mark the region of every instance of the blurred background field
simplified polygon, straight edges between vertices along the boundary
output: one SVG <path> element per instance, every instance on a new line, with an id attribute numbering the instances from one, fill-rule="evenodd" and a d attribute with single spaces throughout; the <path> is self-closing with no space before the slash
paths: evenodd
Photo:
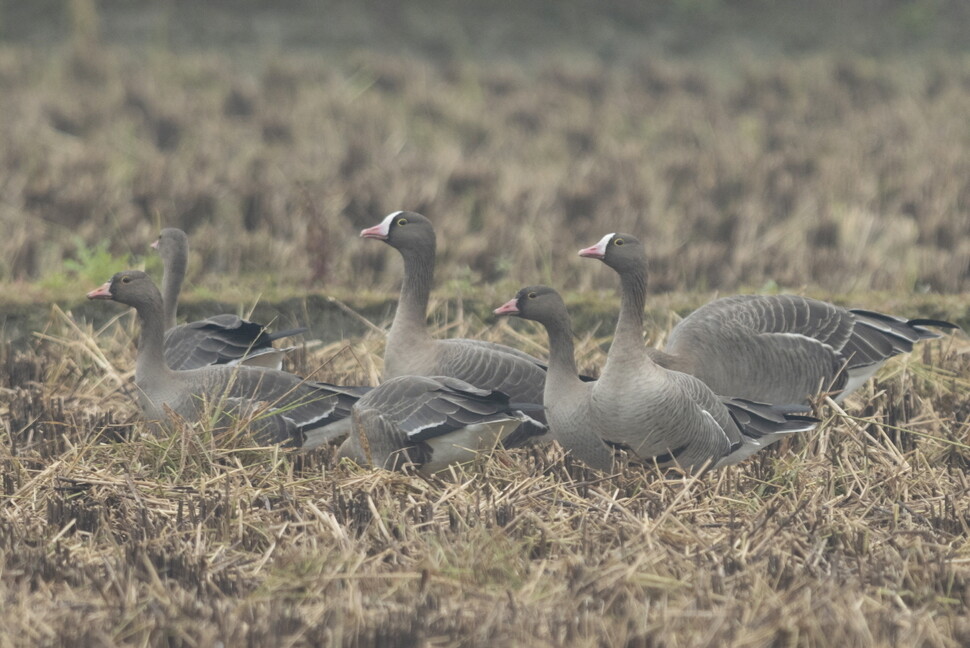
<path id="1" fill-rule="evenodd" d="M 542 355 L 545 338 L 529 326 L 494 324 L 486 314 L 524 284 L 549 283 L 565 291 L 575 320 L 582 369 L 601 367 L 616 311 L 616 276 L 575 253 L 611 231 L 630 231 L 646 242 L 651 265 L 650 339 L 660 342 L 676 317 L 719 294 L 789 290 L 855 306 L 970 323 L 970 4 L 956 0 L 773 1 L 767 0 L 389 2 L 0 0 L 0 312 L 6 344 L 0 345 L 0 559 L 0 645 L 291 645 L 962 646 L 970 643 L 970 484 L 970 347 L 962 333 L 928 345 L 892 364 L 840 412 L 825 408 L 819 429 L 739 467 L 687 483 L 634 468 L 605 481 L 550 450 L 502 454 L 448 481 L 430 481 L 336 465 L 327 452 L 300 459 L 273 451 L 220 446 L 190 430 L 161 440 L 145 435 L 130 397 L 134 319 L 119 306 L 83 303 L 83 294 L 126 266 L 162 271 L 148 247 L 165 225 L 185 228 L 193 246 L 184 315 L 255 307 L 257 320 L 309 325 L 324 344 L 299 350 L 289 367 L 335 382 L 376 382 L 382 339 L 364 320 L 383 325 L 396 296 L 401 264 L 393 250 L 356 234 L 395 209 L 419 210 L 435 222 L 440 237 L 434 317 L 444 332 L 496 339 Z"/>
<path id="2" fill-rule="evenodd" d="M 285 296 L 320 291 L 343 296 L 393 291 L 400 267 L 385 247 L 356 239 L 357 231 L 396 209 L 418 210 L 434 219 L 440 234 L 440 286 L 501 286 L 502 295 L 522 283 L 551 282 L 575 291 L 613 287 L 613 277 L 575 259 L 575 250 L 612 231 L 632 231 L 648 243 L 655 293 L 791 289 L 818 295 L 964 293 L 970 280 L 970 11 L 963 3 L 942 1 L 837 3 L 718 2 L 618 3 L 604 11 L 595 3 L 420 3 L 102 2 L 0 2 L 0 228 L 0 282 L 62 299 L 130 262 L 143 263 L 160 226 L 181 226 L 193 238 L 192 283 L 204 296 L 260 293 Z"/>

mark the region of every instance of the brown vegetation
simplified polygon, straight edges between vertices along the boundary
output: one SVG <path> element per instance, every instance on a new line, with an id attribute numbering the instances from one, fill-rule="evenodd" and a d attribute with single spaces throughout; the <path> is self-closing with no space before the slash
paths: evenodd
<path id="1" fill-rule="evenodd" d="M 62 260 L 107 239 L 114 255 L 142 255 L 162 224 L 185 228 L 194 238 L 196 276 L 256 277 L 260 283 L 337 291 L 392 285 L 384 250 L 355 241 L 358 229 L 399 208 L 425 212 L 441 229 L 443 275 L 512 285 L 555 277 L 570 286 L 609 285 L 609 279 L 576 263 L 571 252 L 612 230 L 634 231 L 648 241 L 656 290 L 733 290 L 773 285 L 838 293 L 870 290 L 963 292 L 970 282 L 970 163 L 966 154 L 970 69 L 962 58 L 876 59 L 828 54 L 733 63 L 632 54 L 611 62 L 577 52 L 572 58 L 540 54 L 521 64 L 357 51 L 338 56 L 280 51 L 234 58 L 216 48 L 176 55 L 162 50 L 90 45 L 64 52 L 17 46 L 0 49 L 3 121 L 0 125 L 0 224 L 8 234 L 0 244 L 0 278 L 31 281 L 60 270 Z"/>
<path id="2" fill-rule="evenodd" d="M 502 452 L 440 481 L 335 463 L 329 450 L 307 456 L 212 439 L 203 429 L 183 429 L 159 438 L 131 419 L 131 314 L 99 333 L 56 312 L 45 334 L 28 353 L 4 349 L 0 546 L 2 645 L 266 645 L 657 645 L 960 646 L 970 640 L 970 571 L 967 554 L 970 446 L 970 346 L 952 338 L 924 345 L 918 353 L 893 361 L 879 380 L 848 400 L 845 413 L 825 406 L 819 428 L 744 464 L 696 479 L 680 479 L 630 465 L 614 478 L 588 472 L 554 450 Z M 335 382 L 369 381 L 379 373 L 380 336 L 372 335 L 298 356 L 298 369 Z M 481 330 L 459 320 L 449 325 L 457 332 L 526 346 L 534 336 L 504 326 Z M 580 340 L 582 366 L 602 364 L 601 339 Z"/>
<path id="3" fill-rule="evenodd" d="M 417 209 L 435 220 L 439 234 L 439 301 L 432 306 L 441 333 L 496 339 L 541 355 L 543 337 L 527 325 L 484 325 L 479 317 L 526 283 L 548 282 L 571 293 L 583 370 L 601 366 L 616 303 L 614 274 L 577 259 L 574 252 L 612 230 L 634 231 L 648 243 L 654 292 L 650 338 L 660 342 L 674 317 L 720 292 L 787 288 L 893 313 L 970 321 L 965 296 L 970 284 L 970 63 L 941 53 L 883 59 L 807 50 L 819 27 L 796 19 L 804 53 L 773 59 L 735 56 L 735 48 L 682 59 L 639 48 L 641 33 L 554 3 L 571 33 L 605 33 L 599 53 L 565 49 L 530 10 L 480 31 L 493 39 L 534 37 L 481 58 L 463 57 L 462 20 L 427 9 L 435 3 L 377 3 L 360 16 L 334 2 L 302 27 L 334 39 L 319 50 L 170 46 L 185 35 L 176 28 L 141 48 L 101 37 L 94 2 L 73 0 L 73 37 L 66 45 L 0 43 L 0 279 L 16 306 L 76 296 L 131 262 L 157 264 L 146 249 L 162 225 L 183 227 L 192 236 L 191 282 L 197 299 L 214 295 L 249 305 L 258 291 L 284 296 L 322 290 L 349 303 L 333 310 L 374 312 L 397 285 L 400 264 L 384 246 L 357 241 L 357 231 L 395 209 Z M 688 480 L 628 465 L 616 477 L 591 473 L 552 448 L 500 452 L 441 480 L 369 470 L 335 462 L 329 450 L 303 455 L 213 437 L 201 425 L 156 438 L 138 419 L 131 392 L 134 317 L 102 303 L 97 317 L 64 315 L 56 306 L 31 342 L 0 346 L 0 646 L 149 645 L 927 646 L 953 648 L 970 644 L 970 344 L 957 334 L 894 360 L 841 410 L 823 402 L 819 427 L 735 467 Z M 374 384 L 381 373 L 378 332 L 330 343 L 348 329 L 335 325 L 290 360 L 292 369 L 327 381 Z M 717 33 L 732 9 L 716 1 L 674 3 L 689 23 L 652 25 L 651 36 L 695 34 L 669 46 L 681 52 Z M 924 4 L 965 13 L 961 3 L 905 3 L 869 2 L 918 31 Z M 287 309 L 283 322 L 316 324 L 316 295 Z M 357 27 L 388 36 L 383 49 L 361 49 Z M 651 3 L 623 3 L 613 11 L 639 21 Z M 0 2 L 1 22 L 35 6 Z M 398 52 L 397 43 L 419 35 L 425 50 Z M 536 41 L 546 45 L 534 56 L 515 58 Z M 476 26 L 492 4 L 473 3 Z M 729 3 L 759 13 L 770 3 Z M 165 3 L 191 14 L 194 3 Z"/>

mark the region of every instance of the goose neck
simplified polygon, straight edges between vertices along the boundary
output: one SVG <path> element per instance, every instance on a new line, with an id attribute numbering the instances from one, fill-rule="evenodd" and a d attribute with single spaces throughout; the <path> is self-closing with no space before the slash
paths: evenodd
<path id="1" fill-rule="evenodd" d="M 571 386 L 582 384 L 577 371 L 572 330 L 567 316 L 564 315 L 544 323 L 549 339 L 549 367 L 546 382 L 547 393 L 552 388 Z"/>
<path id="2" fill-rule="evenodd" d="M 164 260 L 163 283 L 163 294 L 164 324 L 165 330 L 175 327 L 178 302 L 187 267 L 187 250 L 179 248 L 170 258 Z"/>
<path id="3" fill-rule="evenodd" d="M 638 357 L 644 355 L 643 327 L 644 321 L 643 311 L 645 306 L 647 282 L 645 273 L 640 271 L 625 273 L 621 275 L 621 300 L 616 329 L 610 352 L 611 357 L 616 355 Z"/>
<path id="4" fill-rule="evenodd" d="M 140 382 L 146 379 L 157 378 L 161 376 L 166 377 L 173 373 L 166 363 L 164 357 L 164 329 L 161 317 L 162 305 L 157 297 L 136 307 L 140 325 L 136 366 L 136 381 Z"/>
<path id="5" fill-rule="evenodd" d="M 425 331 L 427 312 L 433 280 L 435 257 L 434 249 L 422 251 L 410 250 L 402 251 L 402 256 L 404 260 L 404 276 L 398 305 L 391 331 L 399 333 L 403 331 Z"/>

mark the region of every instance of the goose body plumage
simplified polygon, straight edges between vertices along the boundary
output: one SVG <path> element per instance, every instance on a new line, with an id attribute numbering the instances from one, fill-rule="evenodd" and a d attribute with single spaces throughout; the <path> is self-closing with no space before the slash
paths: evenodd
<path id="1" fill-rule="evenodd" d="M 304 448 L 314 447 L 348 433 L 350 408 L 357 399 L 369 391 L 370 387 L 346 387 L 304 380 L 295 375 L 266 367 L 216 365 L 187 370 L 172 370 L 164 360 L 161 294 L 146 274 L 139 271 L 125 271 L 116 274 L 110 281 L 88 294 L 88 298 L 112 300 L 136 308 L 140 330 L 135 378 L 140 406 L 147 421 L 166 421 L 175 416 L 194 422 L 209 411 L 218 414 L 220 427 L 242 418 L 249 419 L 256 439 L 263 443 L 281 443 Z"/>
<path id="2" fill-rule="evenodd" d="M 651 358 L 662 367 L 695 375 L 719 395 L 780 404 L 806 402 L 821 391 L 831 392 L 837 400 L 843 399 L 867 380 L 892 356 L 911 351 L 916 341 L 939 337 L 939 333 L 924 327 L 957 328 L 953 324 L 939 320 L 907 320 L 871 311 L 846 309 L 826 302 L 794 295 L 742 295 L 718 299 L 692 312 L 672 330 L 664 350 L 648 349 Z M 581 256 L 599 259 L 623 276 L 646 276 L 646 256 L 641 243 L 631 234 L 613 233 L 605 236 L 595 245 L 580 251 Z"/>
<path id="3" fill-rule="evenodd" d="M 718 299 L 693 312 L 673 329 L 664 350 L 716 391 L 774 402 L 802 402 L 821 391 L 832 392 L 836 401 L 840 401 L 863 385 L 891 357 L 912 351 L 915 342 L 941 337 L 924 326 L 955 328 L 951 323 L 939 320 L 907 320 L 876 312 L 844 308 L 822 301 L 795 295 L 754 296 L 743 295 Z"/>
<path id="4" fill-rule="evenodd" d="M 732 465 L 788 434 L 813 428 L 816 421 L 797 408 L 788 409 L 735 399 L 720 399 L 704 384 L 692 376 L 657 366 L 641 346 L 639 353 L 624 338 L 624 330 L 631 330 L 632 303 L 622 307 L 617 332 L 600 380 L 585 383 L 577 376 L 569 317 L 562 299 L 555 290 L 541 285 L 521 289 L 515 298 L 495 311 L 499 315 L 515 315 L 541 323 L 549 334 L 550 362 L 544 397 L 551 436 L 584 462 L 599 470 L 611 470 L 614 449 L 624 448 L 635 457 L 664 464 L 675 463 L 686 470 Z"/>
<path id="5" fill-rule="evenodd" d="M 429 332 L 426 321 L 435 263 L 436 239 L 432 224 L 425 216 L 416 213 L 399 211 L 390 214 L 380 223 L 361 232 L 361 237 L 379 239 L 398 250 L 404 261 L 404 278 L 397 308 L 387 338 L 384 359 L 384 380 L 405 375 L 446 376 L 464 381 L 480 389 L 503 392 L 516 402 L 541 403 L 546 373 L 544 362 L 521 351 L 504 345 L 469 339 L 434 339 Z M 535 416 L 542 421 L 541 413 Z"/>
<path id="6" fill-rule="evenodd" d="M 411 465 L 426 473 L 437 472 L 453 464 L 471 461 L 478 452 L 489 450 L 504 441 L 526 421 L 530 430 L 544 429 L 543 425 L 532 419 L 518 406 L 512 406 L 507 395 L 500 392 L 481 389 L 458 379 L 443 376 L 431 377 L 407 375 L 391 378 L 372 390 L 354 405 L 352 413 L 352 432 L 339 449 L 339 455 L 351 458 L 358 462 L 392 470 Z M 534 410 L 540 406 L 528 406 Z"/>

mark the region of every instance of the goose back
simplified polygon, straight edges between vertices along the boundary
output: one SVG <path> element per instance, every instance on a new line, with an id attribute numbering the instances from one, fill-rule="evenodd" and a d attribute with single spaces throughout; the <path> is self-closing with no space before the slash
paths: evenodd
<path id="1" fill-rule="evenodd" d="M 269 333 L 263 326 L 230 314 L 222 314 L 177 326 L 166 331 L 164 341 L 166 362 L 171 369 L 190 369 L 221 364 L 233 365 L 238 363 L 280 369 L 286 353 L 295 347 L 277 348 L 272 345 L 277 340 L 306 332 L 307 328 L 297 328 Z"/>
<path id="2" fill-rule="evenodd" d="M 891 357 L 911 351 L 916 341 L 938 337 L 938 333 L 922 327 L 929 325 L 954 329 L 949 322 L 934 320 L 907 320 L 871 311 L 849 310 L 819 300 L 793 295 L 760 296 L 742 295 L 718 299 L 696 310 L 675 327 L 669 337 L 665 350 L 718 393 L 743 398 L 778 403 L 799 403 L 822 391 L 832 391 L 840 401 L 864 383 Z"/>
<path id="3" fill-rule="evenodd" d="M 463 381 L 448 377 L 401 376 L 387 380 L 358 401 L 353 409 L 352 432 L 340 447 L 339 455 L 367 464 L 388 469 L 400 469 L 411 464 L 424 472 L 437 472 L 453 464 L 471 461 L 480 451 L 487 451 L 506 438 L 525 421 L 530 421 L 528 415 L 511 405 L 508 396 L 499 392 L 480 389 Z"/>

